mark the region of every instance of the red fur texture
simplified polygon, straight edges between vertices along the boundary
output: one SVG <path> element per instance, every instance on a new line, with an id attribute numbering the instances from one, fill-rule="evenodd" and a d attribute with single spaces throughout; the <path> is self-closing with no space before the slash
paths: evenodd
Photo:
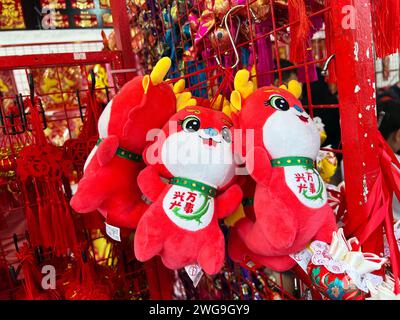
<path id="1" fill-rule="evenodd" d="M 142 195 L 136 182 L 138 174 L 144 167 L 144 162 L 137 162 L 120 157 L 115 154 L 117 148 L 122 148 L 134 153 L 141 155 L 147 143 L 146 136 L 149 130 L 161 127 L 176 110 L 176 99 L 172 89 L 168 84 L 164 83 L 154 86 L 151 83 L 146 95 L 143 88 L 142 83 L 143 77 L 136 77 L 125 85 L 113 99 L 110 107 L 109 119 L 100 119 L 99 129 L 100 137 L 104 140 L 91 152 L 95 155 L 87 161 L 83 177 L 79 183 L 77 191 L 71 201 L 71 205 L 77 212 L 86 213 L 96 210 L 100 211 L 106 219 L 107 223 L 118 227 L 131 229 L 136 227 L 139 220 L 147 206 L 141 199 Z"/>
<path id="2" fill-rule="evenodd" d="M 144 214 L 137 227 L 134 242 L 134 248 L 137 259 L 141 261 L 146 261 L 157 255 L 161 256 L 163 262 L 169 269 L 178 269 L 193 264 L 199 264 L 204 271 L 209 274 L 215 274 L 222 268 L 225 256 L 225 242 L 223 234 L 217 221 L 233 213 L 239 205 L 242 198 L 242 193 L 240 187 L 232 183 L 234 176 L 234 163 L 227 164 L 217 163 L 202 164 L 195 161 L 193 154 L 216 155 L 226 151 L 232 158 L 232 144 L 227 135 L 226 130 L 230 131 L 231 123 L 230 119 L 221 112 L 201 107 L 187 107 L 173 116 L 163 129 L 166 139 L 161 138 L 144 153 L 144 157 L 149 166 L 141 172 L 138 178 L 138 182 L 142 191 L 146 196 L 154 201 Z M 182 218 L 173 214 L 179 211 L 183 214 L 189 200 L 187 195 L 195 190 L 164 181 L 173 177 L 186 178 L 212 186 L 218 189 L 216 196 L 207 198 L 202 196 L 197 192 L 194 212 L 189 212 Z M 196 221 L 191 219 L 200 204 L 207 202 L 208 209 L 204 215 Z M 169 128 L 177 125 L 177 132 L 169 132 Z M 172 160 L 175 154 L 179 157 L 176 165 Z M 222 131 L 225 126 L 225 134 L 223 139 Z M 162 163 L 154 163 L 155 159 Z M 154 148 L 157 144 L 159 149 Z"/>
<path id="3" fill-rule="evenodd" d="M 302 108 L 301 104 L 292 94 L 285 90 L 272 87 L 265 87 L 259 89 L 247 98 L 240 114 L 240 128 L 245 129 L 254 129 L 255 136 L 254 147 L 246 156 L 246 165 L 251 175 L 256 182 L 254 201 L 255 221 L 245 217 L 237 223 L 231 233 L 229 241 L 229 253 L 232 259 L 239 262 L 249 258 L 255 262 L 278 271 L 284 271 L 293 267 L 296 263 L 288 256 L 302 250 L 313 240 L 318 240 L 329 242 L 333 231 L 337 229 L 333 212 L 326 202 L 326 191 L 321 193 L 321 198 L 314 200 L 308 200 L 296 189 L 307 185 L 309 179 L 314 179 L 315 185 L 322 186 L 323 182 L 315 171 L 307 170 L 302 166 L 280 167 L 272 167 L 271 159 L 287 157 L 306 157 L 315 160 L 319 147 L 319 136 L 313 127 L 312 121 Z M 310 172 L 314 174 L 307 179 Z"/>

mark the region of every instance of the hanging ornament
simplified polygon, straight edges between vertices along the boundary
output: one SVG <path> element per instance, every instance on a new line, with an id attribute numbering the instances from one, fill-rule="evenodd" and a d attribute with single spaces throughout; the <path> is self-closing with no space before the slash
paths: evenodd
<path id="1" fill-rule="evenodd" d="M 299 63 L 303 62 L 306 55 L 306 47 L 308 44 L 308 38 L 310 30 L 311 24 L 307 15 L 307 9 L 304 0 L 288 0 L 289 19 L 290 25 L 290 60 L 294 63 Z"/>

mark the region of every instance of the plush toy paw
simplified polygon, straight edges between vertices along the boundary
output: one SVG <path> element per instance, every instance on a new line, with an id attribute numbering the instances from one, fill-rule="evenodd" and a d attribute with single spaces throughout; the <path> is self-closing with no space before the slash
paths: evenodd
<path id="1" fill-rule="evenodd" d="M 276 271 L 281 272 L 289 270 L 297 264 L 290 256 L 265 256 L 257 254 L 251 251 L 241 239 L 237 231 L 237 228 L 233 228 L 230 235 L 229 240 L 228 253 L 232 260 L 242 264 L 247 268 L 251 269 L 261 267 L 259 266 L 264 266 Z"/>
<path id="2" fill-rule="evenodd" d="M 84 178 L 80 180 L 77 192 L 71 199 L 70 204 L 73 209 L 77 212 L 82 213 L 88 213 L 96 210 L 101 204 L 104 200 L 104 195 L 101 193 L 96 193 L 97 190 L 93 187 L 93 179 L 89 178 Z"/>
<path id="3" fill-rule="evenodd" d="M 205 272 L 210 275 L 218 273 L 221 269 L 223 267 L 225 255 L 225 246 L 224 239 L 221 232 L 219 230 L 220 236 L 219 234 L 218 239 L 213 239 L 216 237 L 209 237 L 215 241 L 210 241 L 202 247 L 199 253 L 198 258 L 198 262 Z"/>
<path id="4" fill-rule="evenodd" d="M 118 137 L 113 135 L 114 136 L 109 136 L 103 139 L 102 140 L 98 146 L 98 148 L 96 154 L 97 158 L 99 162 L 100 166 L 104 166 L 111 161 L 112 158 L 114 157 L 119 145 L 119 141 Z"/>
<path id="5" fill-rule="evenodd" d="M 158 224 L 156 217 L 151 213 L 146 215 L 146 212 L 139 222 L 135 233 L 134 240 L 134 250 L 135 256 L 139 261 L 143 262 L 149 260 L 155 256 L 155 255 L 159 254 L 163 247 L 163 236 L 160 234 L 159 229 L 154 228 L 153 226 Z"/>

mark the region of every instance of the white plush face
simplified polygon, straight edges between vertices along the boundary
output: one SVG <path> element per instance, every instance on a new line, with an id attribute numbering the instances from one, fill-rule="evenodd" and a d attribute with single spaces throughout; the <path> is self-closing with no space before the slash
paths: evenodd
<path id="1" fill-rule="evenodd" d="M 100 116 L 98 122 L 98 129 L 99 137 L 102 138 L 106 138 L 108 135 L 108 126 L 110 118 L 111 113 L 111 109 L 113 100 L 111 100 L 107 105 Z M 85 172 L 86 169 L 88 165 L 91 161 L 95 154 L 97 149 L 97 146 L 95 146 L 90 153 L 86 161 L 85 162 L 83 171 Z"/>
<path id="2" fill-rule="evenodd" d="M 282 157 L 295 156 L 301 156 L 310 158 L 315 160 L 320 148 L 320 138 L 319 133 L 314 123 L 308 114 L 299 106 L 295 105 L 291 107 L 286 106 L 278 96 L 276 104 L 277 110 L 268 118 L 263 127 L 263 140 L 265 147 L 273 159 Z"/>
<path id="3" fill-rule="evenodd" d="M 171 174 L 176 177 L 182 177 L 191 179 L 208 184 L 215 187 L 222 187 L 232 179 L 234 175 L 234 164 L 232 152 L 232 142 L 230 130 L 226 127 L 222 126 L 218 128 L 211 127 L 201 128 L 200 119 L 194 116 L 187 116 L 182 123 L 182 130 L 168 136 L 163 145 L 161 151 L 162 162 Z"/>
<path id="4" fill-rule="evenodd" d="M 99 136 L 100 138 L 104 138 L 108 136 L 108 127 L 110 119 L 112 104 L 113 100 L 111 100 L 107 105 L 103 111 L 98 121 L 98 128 Z"/>

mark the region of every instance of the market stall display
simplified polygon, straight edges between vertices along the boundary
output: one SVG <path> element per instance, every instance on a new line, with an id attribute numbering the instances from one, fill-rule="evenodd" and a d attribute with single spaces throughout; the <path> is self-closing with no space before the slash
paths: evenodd
<path id="1" fill-rule="evenodd" d="M 256 0 L 230 1 L 186 0 L 130 1 L 99 1 L 102 9 L 111 7 L 115 31 L 108 37 L 102 32 L 104 51 L 0 57 L 1 120 L 0 125 L 0 275 L 8 280 L 0 292 L 0 297 L 35 299 L 241 299 L 245 300 L 304 299 L 362 300 L 399 297 L 399 233 L 392 214 L 392 198 L 400 195 L 400 163 L 377 129 L 374 54 L 384 57 L 400 48 L 399 38 L 390 31 L 399 27 L 393 18 L 399 8 L 396 3 L 389 16 L 387 1 L 354 0 L 354 12 L 344 21 L 341 8 L 349 3 L 344 0 Z M 57 290 L 46 291 L 38 285 L 38 269 L 46 264 L 57 268 Z M 313 84 L 322 79 L 339 92 L 328 91 L 335 99 L 318 100 Z M 15 70 L 25 70 L 30 90 L 23 93 L 12 78 Z M 74 16 L 74 23 L 82 27 L 97 24 L 92 16 Z M 94 1 L 71 1 L 75 9 L 93 10 Z M 314 37 L 324 32 L 325 46 L 315 47 Z M 22 222 L 10 234 L 10 219 L 18 217 Z M 338 127 L 333 147 L 325 142 Z M 331 118 L 326 110 L 336 110 L 337 119 Z M 362 28 L 355 32 L 352 22 Z"/>

